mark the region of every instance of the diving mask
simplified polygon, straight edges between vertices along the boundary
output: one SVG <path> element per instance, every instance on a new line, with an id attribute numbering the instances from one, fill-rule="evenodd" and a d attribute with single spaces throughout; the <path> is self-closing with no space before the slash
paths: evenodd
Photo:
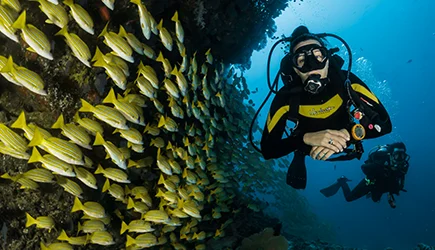
<path id="1" fill-rule="evenodd" d="M 408 162 L 410 157 L 408 156 L 410 155 L 406 154 L 405 150 L 400 148 L 395 148 L 393 152 L 392 152 L 390 156 L 391 160 L 391 163 L 395 169 L 400 169 L 405 172 L 407 172 L 407 167 L 408 169 L 409 163 Z"/>
<path id="2" fill-rule="evenodd" d="M 297 49 L 293 54 L 291 58 L 294 67 L 298 69 L 300 72 L 305 73 L 315 70 L 319 70 L 325 68 L 328 57 L 328 52 L 326 48 L 321 46 L 317 44 L 308 44 Z"/>

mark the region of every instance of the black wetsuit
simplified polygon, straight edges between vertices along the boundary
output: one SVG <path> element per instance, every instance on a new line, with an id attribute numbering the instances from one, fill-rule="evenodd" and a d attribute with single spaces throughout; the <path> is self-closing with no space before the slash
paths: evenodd
<path id="1" fill-rule="evenodd" d="M 348 95 L 344 86 L 344 81 L 341 77 L 330 68 L 328 77 L 330 81 L 323 91 L 316 95 L 312 95 L 304 91 L 300 92 L 300 100 L 299 109 L 297 114 L 299 123 L 296 129 L 287 138 L 283 138 L 288 116 L 289 109 L 294 108 L 290 106 L 292 95 L 284 92 L 289 92 L 289 87 L 285 86 L 279 90 L 272 103 L 264 130 L 262 135 L 261 144 L 262 153 L 265 159 L 279 158 L 297 150 L 302 152 L 307 156 L 312 148 L 303 142 L 303 137 L 305 133 L 316 132 L 327 129 L 338 130 L 345 128 L 350 132 L 351 128 L 350 116 L 346 106 L 349 99 Z M 384 107 L 377 97 L 372 93 L 365 83 L 352 73 L 350 79 L 352 84 L 352 88 L 357 95 L 369 103 L 368 107 L 379 114 L 378 124 L 380 128 L 379 132 L 375 129 L 366 129 L 366 139 L 379 137 L 391 132 L 392 126 L 389 115 Z M 295 83 L 293 84 L 302 84 L 299 77 Z M 346 70 L 341 72 L 346 75 Z"/>
<path id="2" fill-rule="evenodd" d="M 365 163 L 365 164 L 361 166 L 362 170 L 367 177 L 364 179 L 351 191 L 348 184 L 345 182 L 340 182 L 346 201 L 350 202 L 358 199 L 370 193 L 373 201 L 376 202 L 380 201 L 381 197 L 384 193 L 387 193 L 399 195 L 399 191 L 402 191 L 404 187 L 405 173 L 397 170 L 392 170 L 389 156 L 387 152 L 375 152 Z"/>

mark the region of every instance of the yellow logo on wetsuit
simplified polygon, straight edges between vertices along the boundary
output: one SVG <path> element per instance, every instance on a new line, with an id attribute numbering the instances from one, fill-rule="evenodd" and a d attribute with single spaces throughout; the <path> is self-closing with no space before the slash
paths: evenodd
<path id="1" fill-rule="evenodd" d="M 337 94 L 329 100 L 323 104 L 317 105 L 300 105 L 299 110 L 299 114 L 306 117 L 319 119 L 326 118 L 335 113 L 338 109 L 343 103 L 343 101 L 341 97 Z"/>

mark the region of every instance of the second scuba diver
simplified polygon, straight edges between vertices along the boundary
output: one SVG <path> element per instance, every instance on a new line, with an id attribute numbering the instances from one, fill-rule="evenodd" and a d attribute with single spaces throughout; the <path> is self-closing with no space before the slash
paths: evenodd
<path id="1" fill-rule="evenodd" d="M 363 172 L 367 176 L 351 191 L 347 182 L 351 181 L 344 176 L 338 178 L 337 182 L 328 187 L 321 190 L 320 192 L 327 197 L 332 196 L 337 193 L 340 188 L 342 188 L 346 201 L 350 202 L 358 199 L 366 195 L 371 197 L 374 202 L 379 202 L 383 193 L 388 193 L 388 201 L 392 209 L 396 207 L 394 195 L 399 195 L 400 190 L 406 192 L 404 188 L 405 176 L 407 174 L 409 166 L 409 156 L 406 152 L 406 146 L 401 142 L 397 142 L 392 144 L 377 147 L 377 149 L 371 152 L 368 158 L 361 167 Z"/>

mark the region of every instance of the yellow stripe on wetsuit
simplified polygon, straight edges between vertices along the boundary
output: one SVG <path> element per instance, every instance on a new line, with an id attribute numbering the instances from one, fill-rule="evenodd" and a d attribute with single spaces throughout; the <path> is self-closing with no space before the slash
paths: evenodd
<path id="1" fill-rule="evenodd" d="M 336 112 L 343 103 L 343 101 L 339 94 L 337 94 L 326 102 L 322 104 L 318 105 L 299 105 L 299 114 L 306 117 L 316 119 L 323 119 L 327 118 Z M 289 111 L 289 105 L 281 107 L 274 115 L 271 119 L 269 114 L 267 122 L 267 128 L 270 134 L 272 130 L 281 119 L 283 115 Z"/>
<path id="2" fill-rule="evenodd" d="M 352 83 L 354 84 L 351 84 L 352 89 L 357 92 L 361 94 L 362 94 L 378 104 L 379 104 L 379 101 L 375 95 L 366 88 L 360 84 L 356 83 Z"/>

